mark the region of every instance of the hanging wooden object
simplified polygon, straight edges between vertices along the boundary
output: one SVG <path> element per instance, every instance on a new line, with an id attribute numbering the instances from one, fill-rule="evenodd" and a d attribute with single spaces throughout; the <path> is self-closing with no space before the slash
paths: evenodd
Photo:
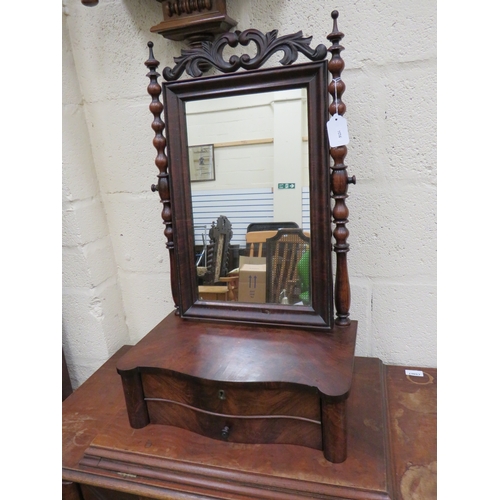
<path id="1" fill-rule="evenodd" d="M 186 40 L 191 43 L 203 40 L 213 39 L 216 34 L 224 33 L 234 27 L 238 23 L 227 15 L 225 0 L 158 0 L 162 5 L 163 21 L 151 28 L 152 32 L 157 33 L 168 39 L 172 40 L 181 41 Z"/>
<path id="2" fill-rule="evenodd" d="M 212 40 L 214 36 L 231 30 L 238 23 L 227 15 L 226 0 L 156 0 L 162 5 L 163 21 L 151 28 L 151 32 L 159 34 L 168 39 L 178 41 L 187 41 L 192 47 L 204 40 Z M 84 6 L 93 7 L 98 5 L 99 0 L 80 0 Z"/>

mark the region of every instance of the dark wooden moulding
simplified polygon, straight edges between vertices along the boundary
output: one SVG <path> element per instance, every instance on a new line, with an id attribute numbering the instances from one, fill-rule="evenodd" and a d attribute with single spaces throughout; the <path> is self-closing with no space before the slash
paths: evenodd
<path id="1" fill-rule="evenodd" d="M 158 183 L 151 188 L 159 193 L 171 266 L 172 292 L 176 309 L 119 361 L 117 368 L 122 380 L 129 420 L 132 427 L 138 429 L 153 423 L 182 428 L 213 439 L 236 443 L 292 444 L 322 451 L 328 461 L 341 464 L 347 457 L 346 403 L 352 383 L 357 322 L 349 319 L 350 294 L 347 267 L 347 184 L 355 181 L 347 176 L 344 160 L 347 147 L 328 148 L 325 127 L 328 114 L 344 114 L 345 106 L 341 98 L 345 86 L 340 77 L 344 64 L 340 56 L 342 35 L 337 28 L 337 13 L 333 12 L 334 28 L 328 39 L 333 43 L 329 49 L 322 45 L 310 49 L 310 38 L 303 38 L 301 32 L 277 38 L 277 32 L 264 34 L 254 29 L 222 35 L 213 42 L 204 42 L 200 48 L 184 49 L 174 68 L 164 68 L 163 77 L 174 84 L 163 84 L 165 111 L 160 99 L 162 88 L 150 42 L 150 56 L 146 63 L 150 80 L 148 91 L 152 98 L 150 109 L 153 115 L 154 145 L 157 151 Z M 192 247 L 192 218 L 188 201 L 189 179 L 169 169 L 171 158 L 182 164 L 186 143 L 170 129 L 164 137 L 163 111 L 183 117 L 180 95 L 189 96 L 206 67 L 213 67 L 224 73 L 236 73 L 229 77 L 239 91 L 255 91 L 267 77 L 274 89 L 291 88 L 294 82 L 312 82 L 323 106 L 313 111 L 321 117 L 322 131 L 315 123 L 314 115 L 309 115 L 310 130 L 317 143 L 310 146 L 312 161 L 320 165 L 318 176 L 310 179 L 316 195 L 324 203 L 311 204 L 311 247 L 314 254 L 312 273 L 312 301 L 316 308 L 292 308 L 281 305 L 266 304 L 265 308 L 246 305 L 231 307 L 214 302 L 203 305 L 197 301 L 194 270 L 188 249 Z M 284 53 L 281 63 L 288 66 L 296 61 L 299 51 L 314 62 L 289 68 L 258 70 L 277 50 Z M 223 58 L 222 53 L 225 46 L 247 45 L 252 41 L 257 47 L 257 55 Z M 220 86 L 216 77 L 203 77 L 203 85 L 207 92 L 221 89 L 219 96 L 232 95 L 233 90 Z M 327 68 L 335 82 L 336 89 L 330 85 L 328 91 L 335 98 L 329 107 L 327 102 Z M 337 259 L 333 302 L 331 250 L 333 246 Z M 237 69 L 249 70 L 252 77 L 241 79 Z M 176 82 L 185 70 L 194 80 Z M 328 172 L 328 151 L 334 162 Z M 329 63 L 324 60 L 329 50 L 331 56 Z M 324 207 L 334 205 L 330 214 Z"/>

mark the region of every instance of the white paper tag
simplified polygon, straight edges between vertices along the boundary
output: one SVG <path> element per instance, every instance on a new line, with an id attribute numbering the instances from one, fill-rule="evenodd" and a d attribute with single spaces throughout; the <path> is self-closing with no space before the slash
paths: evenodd
<path id="1" fill-rule="evenodd" d="M 342 115 L 334 114 L 327 123 L 327 128 L 330 146 L 331 147 L 336 147 L 346 145 L 349 143 L 349 138 L 347 124 L 346 120 Z"/>
<path id="2" fill-rule="evenodd" d="M 423 371 L 417 370 L 405 370 L 405 374 L 408 376 L 410 376 L 423 377 L 424 375 Z"/>

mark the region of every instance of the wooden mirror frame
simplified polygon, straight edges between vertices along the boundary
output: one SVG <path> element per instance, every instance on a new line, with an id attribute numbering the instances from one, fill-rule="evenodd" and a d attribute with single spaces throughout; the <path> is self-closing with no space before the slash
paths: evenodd
<path id="1" fill-rule="evenodd" d="M 329 63 L 325 59 L 327 50 L 323 44 L 313 50 L 309 46 L 311 38 L 303 38 L 301 32 L 277 38 L 277 31 L 264 34 L 252 28 L 243 32 L 225 33 L 213 42 L 203 42 L 201 49 L 182 49 L 180 57 L 175 57 L 176 67 L 162 70 L 166 83 L 158 84 L 158 61 L 154 58 L 152 50 L 153 44 L 149 41 L 150 55 L 145 64 L 150 69 L 148 91 L 152 98 L 150 109 L 154 117 L 152 127 L 156 134 L 153 143 L 158 152 L 155 162 L 160 172 L 158 184 L 152 186 L 152 191 L 158 191 L 163 205 L 162 215 L 170 258 L 172 294 L 177 312 L 182 318 L 224 321 L 283 326 L 297 326 L 315 329 L 329 329 L 333 326 L 334 300 L 337 317 L 334 324 L 341 326 L 349 326 L 350 288 L 347 267 L 348 210 L 345 201 L 347 197 L 347 184 L 356 182 L 354 176 L 349 179 L 343 160 L 348 151 L 345 146 L 329 148 L 326 126 L 328 114 L 344 115 L 345 105 L 341 99 L 345 86 L 340 77 L 345 64 L 339 54 L 344 49 L 339 43 L 343 35 L 337 28 L 338 11 L 331 13 L 334 21 L 333 32 L 326 38 L 333 43 L 328 52 L 332 55 Z M 185 108 L 186 102 L 268 91 L 287 90 L 306 87 L 308 98 L 309 157 L 310 192 L 314 194 L 310 208 L 311 228 L 311 306 L 294 306 L 275 304 L 236 303 L 198 300 L 197 278 L 195 269 L 194 238 L 188 156 L 188 146 Z M 221 56 L 225 46 L 247 45 L 253 41 L 257 47 L 256 55 L 231 56 L 228 62 Z M 280 63 L 286 66 L 258 70 L 276 51 L 284 51 L 284 56 Z M 207 64 L 226 74 L 200 78 Z M 299 51 L 315 62 L 291 66 L 297 59 Z M 336 271 L 334 288 L 332 269 L 332 248 L 336 254 Z M 184 71 L 195 79 L 177 81 Z M 333 80 L 328 85 L 328 71 Z M 162 93 L 165 106 L 159 101 Z M 160 118 L 164 110 L 165 122 Z M 329 105 L 329 94 L 334 99 Z M 235 72 L 243 68 L 247 72 Z M 332 246 L 332 235 L 336 242 Z"/>
<path id="2" fill-rule="evenodd" d="M 332 298 L 333 288 L 331 247 L 329 175 L 329 161 L 326 128 L 328 106 L 327 101 L 327 61 L 286 67 L 252 71 L 163 84 L 167 147 L 170 173 L 174 244 L 177 276 L 182 276 L 182 282 L 178 281 L 179 314 L 185 318 L 192 318 L 286 325 L 299 325 L 307 327 L 328 328 L 332 325 Z M 286 90 L 303 87 L 307 88 L 309 140 L 309 174 L 310 190 L 314 195 L 311 202 L 311 282 L 312 306 L 289 306 L 277 304 L 255 304 L 198 300 L 197 276 L 195 267 L 194 238 L 191 191 L 189 174 L 187 131 L 185 106 L 188 101 L 263 92 Z"/>

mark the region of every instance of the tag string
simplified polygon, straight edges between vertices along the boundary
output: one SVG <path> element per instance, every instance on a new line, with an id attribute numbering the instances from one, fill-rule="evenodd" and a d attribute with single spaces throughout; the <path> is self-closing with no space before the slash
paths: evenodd
<path id="1" fill-rule="evenodd" d="M 338 107 L 337 90 L 337 83 L 342 79 L 339 77 L 335 78 L 333 80 L 335 84 L 335 94 L 334 99 L 336 108 L 335 113 L 337 116 L 338 114 Z"/>

